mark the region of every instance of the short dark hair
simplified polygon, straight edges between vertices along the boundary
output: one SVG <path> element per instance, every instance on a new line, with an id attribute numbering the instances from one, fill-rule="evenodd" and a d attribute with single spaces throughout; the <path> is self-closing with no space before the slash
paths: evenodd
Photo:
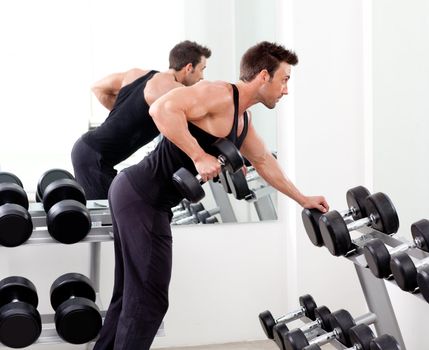
<path id="1" fill-rule="evenodd" d="M 201 60 L 202 55 L 208 59 L 211 55 L 211 50 L 206 47 L 200 45 L 194 42 L 187 40 L 182 42 L 181 42 L 174 46 L 169 55 L 169 68 L 178 71 L 180 70 L 188 64 L 191 63 L 194 68 Z"/>
<path id="2" fill-rule="evenodd" d="M 249 48 L 242 57 L 240 64 L 240 80 L 245 81 L 250 81 L 254 79 L 258 73 L 265 69 L 267 70 L 271 78 L 273 77 L 274 73 L 278 68 L 281 62 L 285 62 L 291 65 L 296 65 L 298 62 L 298 56 L 292 51 L 285 49 L 284 46 L 264 41 Z"/>

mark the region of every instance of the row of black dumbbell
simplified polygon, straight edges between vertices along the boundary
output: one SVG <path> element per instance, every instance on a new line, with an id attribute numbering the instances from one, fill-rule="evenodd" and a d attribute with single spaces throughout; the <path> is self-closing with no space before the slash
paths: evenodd
<path id="1" fill-rule="evenodd" d="M 75 243 L 83 239 L 89 232 L 92 226 L 90 214 L 86 206 L 86 197 L 83 189 L 75 180 L 72 174 L 62 169 L 53 169 L 44 173 L 38 182 L 36 198 L 42 202 L 46 215 L 46 223 L 48 231 L 55 240 L 67 244 Z M 0 245 L 11 247 L 19 246 L 29 238 L 33 231 L 33 224 L 31 216 L 28 211 L 29 201 L 20 179 L 12 173 L 2 172 L 0 176 Z"/>
<path id="2" fill-rule="evenodd" d="M 192 203 L 185 199 L 180 202 L 180 204 L 172 209 L 173 214 L 172 221 L 172 225 L 195 224 L 211 224 L 219 222 L 215 215 L 220 212 L 220 208 L 216 207 L 209 210 L 205 209 L 204 205 L 200 202 L 196 203 Z"/>
<path id="3" fill-rule="evenodd" d="M 369 326 L 377 321 L 376 314 L 370 313 L 354 319 L 348 311 L 342 309 L 332 312 L 325 306 L 317 306 L 312 296 L 307 294 L 299 297 L 300 308 L 281 317 L 276 319 L 272 316 L 271 312 L 267 310 L 259 314 L 259 319 L 265 333 L 269 339 L 273 339 L 281 350 L 320 350 L 320 346 L 330 342 L 335 339 L 341 343 L 349 350 L 400 350 L 400 347 L 395 338 L 390 335 L 386 334 L 376 337 Z M 287 324 L 303 317 L 309 318 L 312 322 L 306 323 L 301 327 L 290 330 Z"/>
<path id="4" fill-rule="evenodd" d="M 364 226 L 369 226 L 378 231 L 392 236 L 399 230 L 399 221 L 396 210 L 388 196 L 382 193 L 371 194 L 365 187 L 359 186 L 348 191 L 346 196 L 349 209 L 342 211 L 331 211 L 322 215 L 319 211 L 304 209 L 302 213 L 303 222 L 310 240 L 317 246 L 325 245 L 332 254 L 337 256 L 350 254 L 354 249 L 354 244 L 349 233 Z M 367 264 L 375 277 L 388 279 L 393 278 L 399 287 L 403 290 L 413 292 L 420 291 L 425 299 L 429 302 L 429 258 L 415 262 L 407 252 L 411 249 L 418 249 L 429 253 L 429 220 L 423 219 L 411 224 L 411 231 L 413 240 L 393 248 L 388 248 L 380 239 L 372 238 L 364 244 L 363 249 Z M 360 239 L 366 239 L 365 234 Z"/>
<path id="5" fill-rule="evenodd" d="M 96 294 L 90 280 L 84 275 L 77 273 L 67 273 L 57 278 L 53 283 L 50 290 L 50 301 L 55 313 L 55 325 L 58 335 L 66 342 L 74 344 L 82 344 L 93 340 L 98 334 L 102 325 L 102 317 L 99 309 L 95 303 L 96 299 Z M 42 320 L 37 308 L 39 299 L 35 285 L 25 277 L 17 276 L 11 276 L 0 281 L 0 342 L 11 348 L 22 348 L 30 345 L 37 341 L 42 331 Z"/>

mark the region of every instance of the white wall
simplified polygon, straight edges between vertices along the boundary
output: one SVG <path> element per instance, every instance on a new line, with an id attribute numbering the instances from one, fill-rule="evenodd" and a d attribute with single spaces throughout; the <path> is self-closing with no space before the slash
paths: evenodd
<path id="1" fill-rule="evenodd" d="M 429 87 L 429 2 L 422 0 L 407 2 L 396 1 L 378 1 L 373 3 L 373 68 L 374 162 L 374 187 L 390 196 L 397 209 L 401 225 L 399 235 L 410 240 L 410 224 L 423 218 L 428 218 L 428 203 L 429 185 L 427 180 L 429 172 L 429 144 L 427 134 L 429 127 L 429 105 L 426 98 Z M 389 287 L 397 311 L 398 319 L 408 350 L 417 350 L 429 347 L 429 341 L 425 335 L 429 318 L 429 305 L 394 286 Z"/>

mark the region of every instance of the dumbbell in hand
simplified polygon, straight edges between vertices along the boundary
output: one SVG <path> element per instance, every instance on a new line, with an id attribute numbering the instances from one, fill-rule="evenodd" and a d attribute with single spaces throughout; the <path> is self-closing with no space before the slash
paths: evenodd
<path id="1" fill-rule="evenodd" d="M 346 346 L 353 346 L 349 333 L 350 329 L 358 324 L 373 324 L 376 320 L 376 316 L 372 313 L 367 314 L 357 319 L 353 319 L 349 312 L 345 310 L 339 310 L 332 313 L 330 317 L 330 324 L 332 331 L 322 335 L 309 341 L 303 332 L 299 329 L 292 330 L 285 335 L 283 339 L 284 345 L 285 346 L 283 350 L 302 350 L 308 346 L 313 344 L 322 345 L 327 343 L 334 339 L 337 340 Z"/>
<path id="2" fill-rule="evenodd" d="M 183 197 L 194 203 L 199 201 L 206 195 L 202 186 L 204 182 L 199 174 L 195 176 L 188 170 L 185 168 L 181 168 L 173 174 L 173 182 L 177 189 Z M 212 145 L 218 154 L 217 158 L 223 169 L 231 172 L 235 172 L 243 166 L 244 162 L 240 153 L 233 143 L 227 139 L 219 139 Z"/>
<path id="3" fill-rule="evenodd" d="M 353 248 L 353 242 L 350 236 L 350 231 L 356 230 L 365 227 L 371 227 L 375 230 L 388 234 L 396 233 L 399 228 L 399 221 L 396 210 L 388 196 L 384 193 L 378 192 L 368 196 L 365 201 L 366 217 L 360 219 L 351 223 L 347 224 L 344 219 L 338 211 L 331 211 L 325 214 L 321 215 L 319 222 L 320 230 L 324 244 L 333 255 L 338 256 L 345 255 Z"/>
<path id="4" fill-rule="evenodd" d="M 38 298 L 36 289 L 33 283 L 24 277 L 16 276 L 11 276 L 0 281 L 0 342 L 9 347 L 14 348 L 21 348 L 29 346 L 35 342 L 39 337 L 41 333 L 42 327 L 40 314 L 37 310 L 38 302 Z"/>
<path id="5" fill-rule="evenodd" d="M 341 217 L 345 219 L 348 218 L 352 218 L 356 220 L 360 219 L 366 216 L 365 200 L 370 194 L 369 190 L 362 186 L 358 186 L 348 190 L 346 194 L 346 200 L 348 205 L 348 209 L 343 211 L 338 212 Z M 302 219 L 306 232 L 312 243 L 316 246 L 323 246 L 323 241 L 319 226 L 319 220 L 322 212 L 316 209 L 309 209 L 305 208 L 302 212 Z"/>
<path id="6" fill-rule="evenodd" d="M 325 306 L 319 306 L 314 311 L 315 317 L 314 321 L 310 322 L 299 328 L 308 337 L 308 333 L 318 328 L 327 331 L 327 332 L 332 331 L 330 323 L 330 317 L 331 313 L 329 309 Z M 274 326 L 273 331 L 274 340 L 280 349 L 285 349 L 285 346 L 283 340 L 287 333 L 290 331 L 286 323 L 279 323 Z"/>
<path id="7" fill-rule="evenodd" d="M 283 323 L 291 322 L 305 316 L 311 319 L 311 320 L 315 320 L 315 310 L 317 307 L 316 303 L 311 295 L 307 294 L 303 295 L 299 298 L 300 308 L 281 317 L 276 319 L 274 319 L 270 311 L 267 310 L 259 314 L 259 320 L 266 336 L 270 339 L 274 339 L 273 329 L 276 324 Z"/>
<path id="8" fill-rule="evenodd" d="M 95 303 L 96 298 L 96 294 L 90 280 L 84 275 L 77 273 L 68 273 L 61 276 L 54 281 L 50 290 L 51 300 L 51 304 L 55 312 L 55 324 L 58 335 L 66 342 L 74 344 L 81 344 L 86 343 L 94 339 L 98 334 L 102 325 L 102 319 L 99 309 Z"/>
<path id="9" fill-rule="evenodd" d="M 350 329 L 349 334 L 350 340 L 353 345 L 345 350 L 400 350 L 399 345 L 394 337 L 386 334 L 378 337 L 375 337 L 371 329 L 367 325 L 362 324 L 354 326 Z M 312 344 L 304 348 L 303 350 L 321 350 L 320 346 L 316 344 Z"/>
<path id="10" fill-rule="evenodd" d="M 388 249 L 381 239 L 374 239 L 368 242 L 364 247 L 364 254 L 368 265 L 375 277 L 382 278 L 389 278 L 392 273 L 390 266 L 391 256 L 401 252 L 404 252 L 412 248 L 418 248 L 427 252 L 429 251 L 429 220 L 423 219 L 411 224 L 411 230 L 413 238 L 412 242 L 402 244 L 394 248 Z"/>
<path id="11" fill-rule="evenodd" d="M 64 178 L 60 178 L 58 171 L 54 177 L 49 171 L 42 176 L 40 181 L 42 193 L 42 200 L 44 209 L 47 214 L 46 218 L 48 230 L 52 237 L 61 243 L 70 244 L 75 243 L 83 239 L 87 235 L 91 228 L 92 224 L 90 214 L 86 206 L 86 198 L 83 188 L 75 180 L 68 177 L 67 172 L 64 173 Z"/>
<path id="12" fill-rule="evenodd" d="M 32 233 L 33 229 L 33 225 L 31 217 L 28 211 L 29 204 L 27 195 L 23 188 L 22 183 L 14 174 L 4 172 L 0 174 L 0 245 L 8 247 L 16 247 L 28 240 Z"/>

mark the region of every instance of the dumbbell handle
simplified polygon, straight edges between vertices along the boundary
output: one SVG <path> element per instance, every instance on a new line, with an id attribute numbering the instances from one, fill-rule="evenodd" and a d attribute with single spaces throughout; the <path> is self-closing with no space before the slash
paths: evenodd
<path id="1" fill-rule="evenodd" d="M 327 343 L 334 339 L 337 339 L 341 332 L 340 328 L 336 328 L 332 331 L 327 333 L 320 336 L 309 341 L 309 345 L 315 344 L 320 345 L 326 344 Z M 363 324 L 369 325 L 376 322 L 377 318 L 377 316 L 373 313 L 368 313 L 354 319 L 354 321 L 356 325 Z"/>
<path id="2" fill-rule="evenodd" d="M 277 319 L 276 318 L 276 323 L 287 322 L 291 321 L 296 320 L 304 316 L 306 311 L 305 307 L 302 306 L 300 309 L 293 311 Z"/>
<path id="3" fill-rule="evenodd" d="M 193 224 L 197 224 L 198 222 L 197 218 L 193 215 L 192 216 L 186 217 L 182 219 L 177 220 L 172 224 L 176 225 Z"/>
<path id="4" fill-rule="evenodd" d="M 306 324 L 301 327 L 300 328 L 301 331 L 305 333 L 308 333 L 314 329 L 321 328 L 322 324 L 322 320 L 320 318 L 316 318 L 315 320 Z"/>
<path id="5" fill-rule="evenodd" d="M 219 155 L 217 158 L 218 161 L 222 168 L 223 167 L 225 166 L 227 161 L 225 157 L 223 155 Z M 201 184 L 205 182 L 202 178 L 200 174 L 198 174 L 197 173 L 196 178 L 200 183 Z"/>
<path id="6" fill-rule="evenodd" d="M 429 257 L 427 257 L 414 263 L 416 269 L 420 268 L 426 265 L 429 265 Z"/>
<path id="7" fill-rule="evenodd" d="M 350 222 L 352 223 L 347 224 L 347 228 L 349 231 L 353 231 L 363 227 L 366 226 L 368 226 L 375 222 L 376 220 L 375 216 L 372 214 L 369 215 L 371 216 L 363 218 L 356 221 Z"/>
<path id="8" fill-rule="evenodd" d="M 406 251 L 411 248 L 417 248 L 421 249 L 424 245 L 424 241 L 419 237 L 415 237 L 412 242 L 407 242 L 397 246 L 393 248 L 388 248 L 389 254 L 392 255 L 397 254 L 397 253 Z"/>
<path id="9" fill-rule="evenodd" d="M 357 212 L 356 208 L 352 207 L 349 207 L 351 208 L 345 210 L 339 211 L 339 214 L 344 218 L 346 218 L 357 213 Z"/>

